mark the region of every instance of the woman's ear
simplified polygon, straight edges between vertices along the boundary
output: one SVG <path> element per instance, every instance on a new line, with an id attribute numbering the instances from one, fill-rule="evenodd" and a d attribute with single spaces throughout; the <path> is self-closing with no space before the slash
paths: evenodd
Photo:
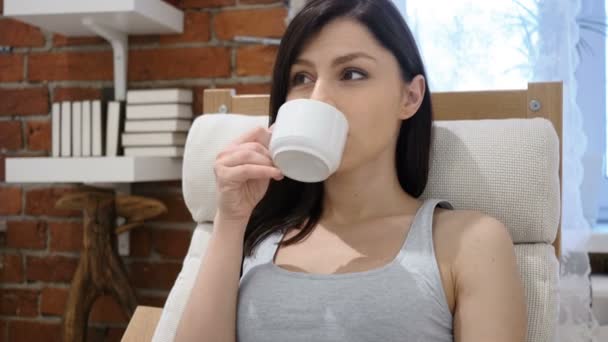
<path id="1" fill-rule="evenodd" d="M 417 112 L 421 105 L 425 95 L 426 87 L 426 81 L 423 75 L 416 75 L 412 80 L 412 81 L 405 85 L 404 90 L 404 95 L 402 104 L 402 108 L 399 119 L 405 120 L 410 118 Z"/>

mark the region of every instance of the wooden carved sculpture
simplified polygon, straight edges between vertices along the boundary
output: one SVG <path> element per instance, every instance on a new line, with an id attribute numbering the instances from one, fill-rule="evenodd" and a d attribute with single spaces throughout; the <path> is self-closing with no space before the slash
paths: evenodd
<path id="1" fill-rule="evenodd" d="M 160 201 L 136 196 L 120 195 L 116 196 L 113 191 L 85 191 L 64 196 L 55 204 L 59 209 L 83 210 L 84 222 L 83 247 L 78 266 L 73 278 L 63 319 L 63 342 L 78 342 L 85 341 L 89 314 L 93 304 L 98 297 L 109 294 L 115 298 L 130 319 L 137 305 L 135 292 L 129 283 L 126 270 L 118 254 L 114 233 L 124 232 L 142 225 L 144 221 L 162 214 L 168 210 Z M 115 229 L 116 215 L 128 219 L 125 224 Z"/>

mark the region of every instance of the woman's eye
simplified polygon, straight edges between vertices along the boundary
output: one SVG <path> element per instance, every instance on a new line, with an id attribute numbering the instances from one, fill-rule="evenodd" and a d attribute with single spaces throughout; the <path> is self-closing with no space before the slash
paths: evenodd
<path id="1" fill-rule="evenodd" d="M 305 74 L 299 73 L 295 75 L 292 80 L 292 85 L 296 85 L 305 84 L 308 82 L 306 81 L 311 81 L 309 77 Z"/>
<path id="2" fill-rule="evenodd" d="M 366 75 L 362 72 L 356 70 L 350 69 L 351 70 L 346 70 L 343 75 L 343 79 L 346 80 L 358 80 L 366 78 Z"/>

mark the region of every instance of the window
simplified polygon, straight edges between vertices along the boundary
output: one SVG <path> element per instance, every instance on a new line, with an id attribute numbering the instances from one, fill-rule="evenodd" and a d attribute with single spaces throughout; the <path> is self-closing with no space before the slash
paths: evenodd
<path id="1" fill-rule="evenodd" d="M 606 10 L 608 1 L 582 0 L 582 7 L 579 16 L 581 44 L 579 44 L 580 62 L 576 76 L 578 83 L 578 96 L 577 100 L 583 116 L 583 125 L 588 140 L 587 149 L 583 160 L 585 168 L 585 177 L 582 184 L 582 191 L 584 211 L 585 215 L 597 229 L 608 228 L 608 167 L 606 169 L 608 140 L 606 134 L 608 123 L 608 113 L 607 108 L 608 89 L 607 85 L 608 75 L 606 47 L 607 38 L 605 27 L 600 23 L 606 23 Z"/>
<path id="2" fill-rule="evenodd" d="M 495 1 L 473 0 L 454 1 L 448 0 L 393 0 L 398 4 L 403 4 L 402 9 L 420 47 L 423 58 L 428 66 L 429 85 L 433 91 L 455 91 L 462 90 L 524 88 L 527 82 L 534 79 L 534 61 L 541 57 L 537 48 L 541 28 L 538 23 L 542 19 L 538 13 L 538 3 L 534 0 Z M 578 88 L 577 102 L 581 110 L 584 129 L 588 139 L 583 161 L 585 170 L 581 188 L 584 215 L 592 225 L 608 231 L 608 171 L 607 162 L 608 138 L 606 134 L 608 123 L 608 112 L 606 104 L 608 96 L 606 84 L 608 77 L 606 46 L 606 25 L 606 11 L 608 1 L 582 0 L 582 6 L 579 16 L 581 42 L 579 48 L 580 63 L 576 73 Z"/>

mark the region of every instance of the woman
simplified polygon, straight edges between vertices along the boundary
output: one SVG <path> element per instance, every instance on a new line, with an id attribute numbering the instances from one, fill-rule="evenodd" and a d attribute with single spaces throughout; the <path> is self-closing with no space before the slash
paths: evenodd
<path id="1" fill-rule="evenodd" d="M 292 20 L 281 42 L 273 75 L 270 124 L 274 122 L 279 108 L 285 101 L 304 98 L 327 102 L 343 112 L 349 123 L 349 133 L 340 168 L 323 183 L 305 184 L 284 177 L 272 162 L 268 149 L 271 129 L 258 128 L 237 139 L 217 157 L 215 168 L 218 190 L 218 205 L 213 234 L 177 333 L 177 341 L 485 341 L 524 341 L 526 334 L 526 306 L 511 239 L 502 223 L 478 212 L 453 210 L 448 202 L 437 200 L 419 200 L 428 179 L 432 116 L 431 99 L 421 58 L 409 28 L 390 0 L 313 0 Z"/>

